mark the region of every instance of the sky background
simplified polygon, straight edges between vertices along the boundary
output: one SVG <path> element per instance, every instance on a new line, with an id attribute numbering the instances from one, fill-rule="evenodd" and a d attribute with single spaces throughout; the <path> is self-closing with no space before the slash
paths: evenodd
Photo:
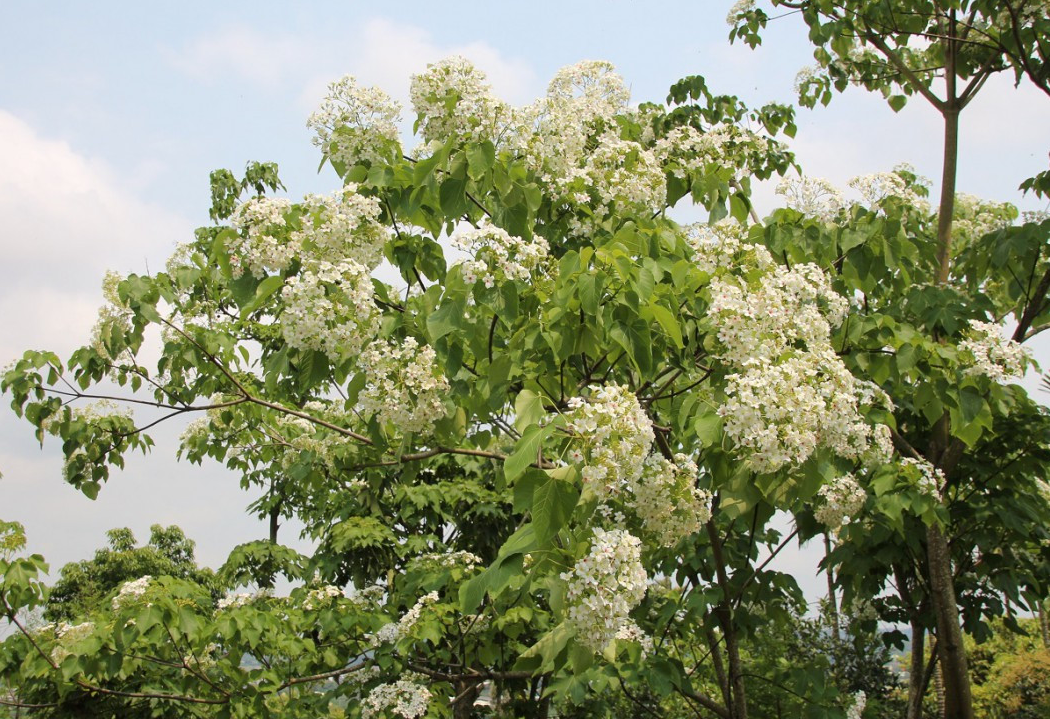
<path id="1" fill-rule="evenodd" d="M 334 190 L 338 181 L 329 169 L 317 174 L 319 155 L 304 124 L 330 82 L 348 73 L 407 102 L 409 75 L 452 53 L 466 56 L 487 73 L 498 95 L 522 105 L 541 94 L 557 68 L 586 59 L 609 59 L 629 82 L 635 102 L 663 100 L 671 83 L 686 75 L 703 74 L 714 92 L 736 94 L 749 103 L 792 102 L 795 73 L 812 60 L 803 25 L 793 16 L 772 23 L 759 50 L 728 44 L 725 17 L 731 2 L 533 2 L 523 3 L 358 3 L 185 2 L 167 7 L 153 3 L 4 2 L 0 38 L 0 247 L 6 272 L 0 287 L 0 367 L 30 348 L 55 350 L 63 357 L 88 339 L 101 299 L 99 284 L 106 269 L 139 273 L 160 268 L 175 245 L 208 221 L 208 172 L 222 166 L 238 172 L 251 160 L 276 161 L 290 196 Z M 199 467 L 173 460 L 181 425 L 160 429 L 152 456 L 132 456 L 124 472 L 115 472 L 94 503 L 61 481 L 61 451 L 55 441 L 39 449 L 28 425 L 0 411 L 0 518 L 25 524 L 31 550 L 45 555 L 54 567 L 91 556 L 110 527 L 128 526 L 144 541 L 151 523 L 178 524 L 197 542 L 199 562 L 217 568 L 235 544 L 266 536 L 266 526 L 242 512 L 253 496 L 239 489 L 238 479 L 216 464 Z M 805 172 L 844 185 L 848 178 L 910 162 L 929 178 L 939 177 L 939 115 L 917 100 L 895 115 L 880 99 L 852 89 L 823 109 L 800 110 L 793 148 Z M 1050 98 L 1000 77 L 990 82 L 963 115 L 958 190 L 1032 209 L 1046 209 L 1046 203 L 1018 195 L 1018 182 L 1047 167 Z M 811 597 L 824 591 L 814 568 L 820 546 L 786 553 L 778 568 L 796 572 Z M 773 189 L 764 186 L 755 195 L 761 214 L 773 208 Z M 282 542 L 303 548 L 291 526 L 282 531 Z M 1036 346 L 1037 358 L 1050 367 L 1050 348 Z"/>

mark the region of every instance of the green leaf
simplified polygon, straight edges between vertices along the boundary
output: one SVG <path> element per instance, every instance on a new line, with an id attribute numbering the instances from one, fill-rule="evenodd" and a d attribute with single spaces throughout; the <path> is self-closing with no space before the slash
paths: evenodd
<path id="1" fill-rule="evenodd" d="M 486 141 L 478 145 L 473 145 L 467 148 L 468 168 L 468 173 L 471 178 L 475 180 L 480 179 L 487 171 L 491 169 L 495 161 L 495 150 L 491 142 Z"/>
<path id="2" fill-rule="evenodd" d="M 681 328 L 673 313 L 669 310 L 656 302 L 651 302 L 648 307 L 657 321 L 670 338 L 677 348 L 682 349 L 684 344 Z"/>
<path id="3" fill-rule="evenodd" d="M 279 289 L 284 285 L 284 278 L 281 276 L 270 276 L 261 281 L 256 289 L 252 300 L 242 307 L 240 315 L 241 320 L 247 318 L 250 314 L 258 309 Z"/>
<path id="4" fill-rule="evenodd" d="M 514 425 L 519 432 L 523 431 L 529 426 L 538 423 L 546 414 L 541 396 L 528 389 L 520 391 L 515 399 L 515 416 Z"/>
<path id="5" fill-rule="evenodd" d="M 559 531 L 568 521 L 579 499 L 580 493 L 571 481 L 550 477 L 548 481 L 536 488 L 532 505 L 532 519 L 538 541 L 545 543 Z"/>
<path id="6" fill-rule="evenodd" d="M 695 421 L 694 426 L 698 440 L 705 446 L 711 446 L 720 444 L 723 431 L 723 419 L 718 415 L 713 412 L 699 416 Z"/>
<path id="7" fill-rule="evenodd" d="M 427 317 L 426 324 L 432 342 L 462 326 L 465 308 L 465 297 L 450 297 L 446 296 L 441 306 Z"/>
<path id="8" fill-rule="evenodd" d="M 504 473 L 507 481 L 512 482 L 537 460 L 544 440 L 552 434 L 554 426 L 549 424 L 543 427 L 534 424 L 525 429 L 513 452 L 504 462 Z"/>
<path id="9" fill-rule="evenodd" d="M 559 654 L 564 650 L 573 634 L 572 625 L 563 621 L 542 637 L 531 647 L 520 655 L 515 668 L 521 670 L 545 671 L 553 667 L 554 662 Z"/>
<path id="10" fill-rule="evenodd" d="M 906 96 L 900 95 L 893 95 L 886 99 L 888 104 L 895 113 L 900 111 L 906 105 L 907 101 Z"/>

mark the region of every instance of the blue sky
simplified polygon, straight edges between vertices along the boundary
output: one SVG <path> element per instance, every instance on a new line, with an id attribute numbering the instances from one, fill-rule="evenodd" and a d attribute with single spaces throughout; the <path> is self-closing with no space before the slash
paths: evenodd
<path id="1" fill-rule="evenodd" d="M 291 195 L 332 189 L 335 176 L 316 172 L 319 157 L 304 123 L 329 82 L 349 73 L 405 99 L 410 74 L 449 54 L 464 54 L 487 72 L 498 94 L 521 104 L 541 93 L 557 68 L 584 59 L 610 59 L 631 85 L 634 101 L 662 101 L 670 84 L 684 75 L 703 74 L 714 91 L 737 94 L 749 102 L 791 101 L 794 75 L 812 53 L 796 17 L 776 21 L 759 51 L 729 45 L 724 17 L 731 2 L 368 3 L 179 3 L 7 3 L 0 35 L 0 240 L 9 270 L 0 290 L 0 366 L 30 347 L 69 351 L 86 339 L 101 298 L 98 289 L 105 269 L 140 272 L 161 266 L 174 244 L 207 220 L 209 171 L 220 166 L 238 170 L 249 160 L 276 160 Z M 54 565 L 90 555 L 109 527 L 129 525 L 144 539 L 152 522 L 179 523 L 198 543 L 199 559 L 215 567 L 234 544 L 264 535 L 265 527 L 240 513 L 249 498 L 221 468 L 179 465 L 172 459 L 178 428 L 161 432 L 153 456 L 134 460 L 91 503 L 61 482 L 58 447 L 37 448 L 27 428 L 7 413 L 0 415 L 0 517 L 26 523 L 32 548 L 47 555 Z M 841 184 L 852 175 L 882 171 L 905 159 L 929 177 L 938 176 L 940 143 L 936 115 L 917 101 L 896 116 L 878 99 L 852 90 L 824 109 L 800 112 L 795 149 L 805 170 Z M 1014 189 L 1021 180 L 1046 167 L 1050 99 L 1033 91 L 1015 91 L 1005 78 L 991 82 L 964 115 L 959 190 L 1040 210 L 1046 203 L 1021 198 Z M 761 208 L 771 208 L 768 187 L 756 195 Z"/>

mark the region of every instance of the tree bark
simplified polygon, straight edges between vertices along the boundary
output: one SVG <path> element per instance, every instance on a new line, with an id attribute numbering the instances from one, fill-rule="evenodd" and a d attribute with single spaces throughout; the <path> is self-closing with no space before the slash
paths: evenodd
<path id="1" fill-rule="evenodd" d="M 723 594 L 721 602 L 715 610 L 715 615 L 721 626 L 725 641 L 728 666 L 728 677 L 733 701 L 728 707 L 732 719 L 747 719 L 747 708 L 742 665 L 736 633 L 732 623 L 732 605 L 721 541 L 713 520 L 708 520 L 706 527 L 711 543 L 717 578 Z"/>
<path id="2" fill-rule="evenodd" d="M 927 554 L 931 599 L 937 623 L 939 662 L 939 675 L 943 681 L 945 693 L 945 719 L 974 719 L 967 657 L 963 642 L 960 619 L 954 588 L 949 547 L 946 537 L 939 526 L 934 525 L 927 528 Z"/>
<path id="3" fill-rule="evenodd" d="M 925 691 L 924 681 L 925 663 L 925 629 L 916 618 L 911 621 L 911 643 L 908 690 L 907 719 L 922 719 L 922 702 Z"/>
<path id="4" fill-rule="evenodd" d="M 828 605 L 829 617 L 831 621 L 833 636 L 837 642 L 841 639 L 840 624 L 840 619 L 834 585 L 834 575 L 830 567 L 825 570 L 828 590 Z M 829 556 L 832 550 L 831 540 L 829 536 L 825 531 L 824 535 L 825 557 Z"/>

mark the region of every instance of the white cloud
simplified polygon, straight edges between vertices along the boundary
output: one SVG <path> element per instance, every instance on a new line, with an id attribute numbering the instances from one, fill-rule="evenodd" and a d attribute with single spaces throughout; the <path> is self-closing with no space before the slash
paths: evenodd
<path id="1" fill-rule="evenodd" d="M 165 53 L 170 64 L 197 80 L 208 83 L 220 82 L 231 75 L 265 87 L 277 85 L 318 59 L 316 47 L 304 40 L 284 35 L 267 35 L 245 26 L 215 31 L 199 37 L 177 52 L 169 50 Z"/>
<path id="2" fill-rule="evenodd" d="M 377 85 L 399 99 L 407 99 L 410 76 L 423 70 L 427 64 L 451 55 L 464 55 L 487 73 L 495 92 L 509 101 L 521 103 L 530 99 L 538 90 L 533 71 L 525 60 L 505 57 L 488 42 L 478 41 L 465 44 L 445 44 L 436 40 L 425 29 L 377 18 L 363 24 L 348 36 L 344 33 L 327 37 L 300 37 L 290 34 L 267 34 L 245 26 L 233 26 L 201 36 L 179 50 L 167 52 L 170 65 L 201 81 L 216 82 L 230 77 L 266 88 L 278 86 L 292 91 L 305 113 L 311 111 L 323 99 L 328 83 L 351 73 L 366 84 Z"/>
<path id="3" fill-rule="evenodd" d="M 120 180 L 106 165 L 76 152 L 66 143 L 45 138 L 16 116 L 0 111 L 0 206 L 0 212 L 6 218 L 2 243 L 7 272 L 0 290 L 0 310 L 5 318 L 0 327 L 0 363 L 4 363 L 27 347 L 68 350 L 85 340 L 101 298 L 99 288 L 105 269 L 142 272 L 159 266 L 177 240 L 188 238 L 192 224 L 163 208 L 140 200 L 121 186 Z"/>

